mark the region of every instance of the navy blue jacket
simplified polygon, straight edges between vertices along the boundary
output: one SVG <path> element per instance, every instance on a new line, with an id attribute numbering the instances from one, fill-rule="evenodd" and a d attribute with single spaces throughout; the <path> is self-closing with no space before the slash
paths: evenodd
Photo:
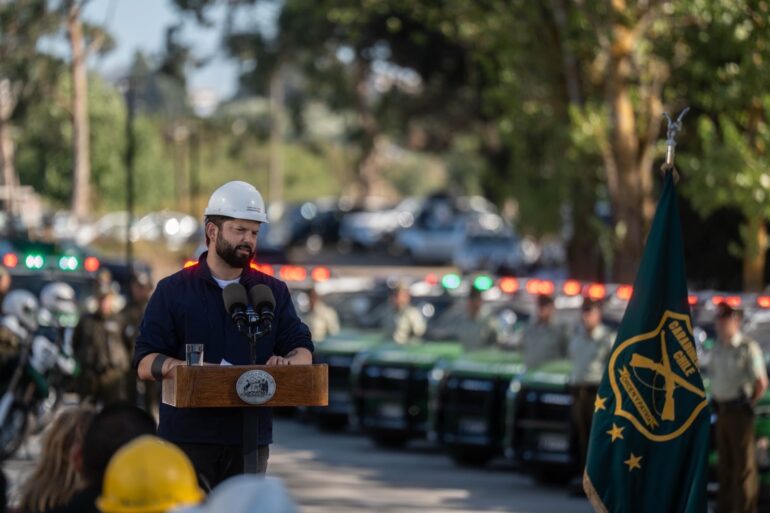
<path id="1" fill-rule="evenodd" d="M 204 344 L 204 362 L 218 364 L 224 359 L 234 365 L 248 365 L 250 361 L 250 348 L 247 338 L 239 332 L 225 309 L 221 288 L 212 277 L 206 259 L 207 253 L 203 253 L 197 265 L 182 270 L 160 281 L 147 306 L 136 341 L 133 363 L 135 369 L 146 355 L 157 352 L 184 361 L 186 343 L 200 343 Z M 161 403 L 158 435 L 174 443 L 205 443 L 237 446 L 242 444 L 242 410 L 238 408 L 176 408 Z M 256 284 L 265 284 L 272 290 L 276 301 L 275 316 L 271 332 L 257 343 L 257 364 L 263 364 L 273 355 L 284 356 L 298 347 L 314 351 L 309 329 L 297 316 L 286 283 L 258 271 L 250 269 L 243 272 L 239 282 L 248 290 Z M 258 444 L 272 444 L 272 411 L 268 408 L 260 408 Z"/>

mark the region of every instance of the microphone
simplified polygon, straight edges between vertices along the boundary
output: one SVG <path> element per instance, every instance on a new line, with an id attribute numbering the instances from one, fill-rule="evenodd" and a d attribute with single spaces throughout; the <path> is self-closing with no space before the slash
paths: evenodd
<path id="1" fill-rule="evenodd" d="M 275 303 L 275 298 L 270 288 L 263 284 L 257 284 L 249 290 L 249 296 L 253 307 L 258 317 L 259 328 L 265 331 L 269 331 L 274 317 Z"/>
<path id="2" fill-rule="evenodd" d="M 232 283 L 223 288 L 223 298 L 226 310 L 231 316 L 240 331 L 246 331 L 247 317 L 246 311 L 248 305 L 248 301 L 245 287 L 239 283 Z"/>

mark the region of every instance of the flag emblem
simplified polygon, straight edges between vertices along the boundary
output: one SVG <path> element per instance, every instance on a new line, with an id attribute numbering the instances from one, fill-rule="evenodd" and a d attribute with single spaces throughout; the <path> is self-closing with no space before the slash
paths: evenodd
<path id="1" fill-rule="evenodd" d="M 614 414 L 628 420 L 637 431 L 650 441 L 663 442 L 673 440 L 685 433 L 708 404 L 699 374 L 697 354 L 693 340 L 690 316 L 666 310 L 655 330 L 633 337 L 619 344 L 613 353 L 608 366 L 609 381 L 615 400 Z"/>

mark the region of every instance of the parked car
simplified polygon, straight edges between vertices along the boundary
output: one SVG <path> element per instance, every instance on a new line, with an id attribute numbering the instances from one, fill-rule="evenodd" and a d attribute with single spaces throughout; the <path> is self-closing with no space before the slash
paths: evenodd
<path id="1" fill-rule="evenodd" d="M 341 221 L 339 234 L 341 242 L 350 246 L 368 249 L 388 246 L 392 243 L 395 232 L 400 228 L 407 228 L 413 224 L 416 216 L 422 205 L 422 201 L 411 197 L 403 200 L 392 208 L 355 211 L 346 214 Z"/>

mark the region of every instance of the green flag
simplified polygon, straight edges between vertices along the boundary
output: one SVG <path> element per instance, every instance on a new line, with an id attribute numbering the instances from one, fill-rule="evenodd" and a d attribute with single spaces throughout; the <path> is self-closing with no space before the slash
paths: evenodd
<path id="1" fill-rule="evenodd" d="M 663 190 L 635 282 L 633 294 L 619 329 L 606 371 L 597 395 L 584 480 L 584 489 L 597 512 L 706 513 L 707 462 L 709 443 L 709 408 L 698 366 L 688 303 L 682 237 L 674 183 L 671 173 L 667 173 Z"/>

